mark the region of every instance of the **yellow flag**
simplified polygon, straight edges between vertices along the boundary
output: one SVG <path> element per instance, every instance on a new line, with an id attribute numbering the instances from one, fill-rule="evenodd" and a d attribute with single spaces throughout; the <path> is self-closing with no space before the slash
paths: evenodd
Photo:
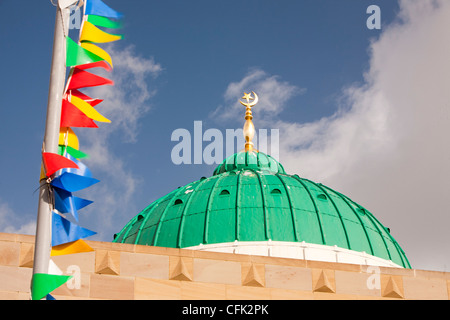
<path id="1" fill-rule="evenodd" d="M 74 96 L 71 96 L 70 101 L 73 105 L 74 105 L 88 117 L 95 121 L 104 122 L 110 123 L 111 121 L 102 115 L 93 107 L 88 103 L 82 99 L 78 97 Z"/>
<path id="2" fill-rule="evenodd" d="M 113 65 L 112 60 L 110 56 L 106 51 L 92 43 L 88 42 L 82 42 L 80 46 L 87 50 L 101 58 L 108 62 L 110 65 L 112 69 L 113 67 Z"/>
<path id="3" fill-rule="evenodd" d="M 98 43 L 103 43 L 115 41 L 122 39 L 122 35 L 116 35 L 110 34 L 101 30 L 91 23 L 87 21 L 85 21 L 80 35 L 80 42 L 84 42 L 86 41 Z"/>
<path id="4" fill-rule="evenodd" d="M 51 256 L 57 256 L 70 254 L 86 252 L 94 251 L 94 249 L 90 247 L 87 243 L 82 240 L 78 240 L 76 241 L 67 243 L 52 247 L 51 254 Z"/>
<path id="5" fill-rule="evenodd" d="M 47 179 L 43 166 L 44 165 L 41 165 L 41 169 L 39 181 L 44 180 L 42 179 Z"/>
<path id="6" fill-rule="evenodd" d="M 79 141 L 77 137 L 71 128 L 67 127 L 62 127 L 61 129 L 60 127 L 59 141 L 59 145 L 69 146 L 77 150 L 79 150 Z"/>

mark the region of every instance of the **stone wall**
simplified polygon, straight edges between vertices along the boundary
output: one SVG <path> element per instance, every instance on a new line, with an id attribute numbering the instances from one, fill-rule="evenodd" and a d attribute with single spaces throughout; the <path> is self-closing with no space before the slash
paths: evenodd
<path id="1" fill-rule="evenodd" d="M 73 279 L 51 293 L 57 300 L 74 299 L 190 299 L 244 300 L 295 299 L 439 299 L 449 300 L 450 295 L 450 273 L 442 272 L 381 267 L 371 267 L 359 265 L 233 254 L 102 242 L 86 241 L 95 251 L 51 258 L 64 274 L 73 274 Z M 34 250 L 34 236 L 0 233 L 0 299 L 29 299 Z"/>

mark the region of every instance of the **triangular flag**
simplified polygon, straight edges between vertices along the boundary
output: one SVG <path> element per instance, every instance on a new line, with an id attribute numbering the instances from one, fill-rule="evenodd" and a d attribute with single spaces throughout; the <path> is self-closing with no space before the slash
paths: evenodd
<path id="1" fill-rule="evenodd" d="M 70 213 L 74 217 L 77 222 L 78 220 L 78 211 L 94 202 L 92 201 L 73 196 L 72 193 L 65 190 L 54 187 L 53 189 L 55 202 L 54 206 L 57 211 L 61 213 Z"/>
<path id="2" fill-rule="evenodd" d="M 93 74 L 75 67 L 72 75 L 69 80 L 70 81 L 67 90 L 71 90 L 76 89 L 87 87 L 91 87 L 103 85 L 113 85 L 114 83 L 113 81 Z"/>
<path id="3" fill-rule="evenodd" d="M 102 61 L 103 59 L 90 51 L 87 50 L 79 45 L 69 37 L 67 36 L 66 44 L 67 48 L 66 66 L 68 67 L 80 65 L 87 64 L 95 62 Z"/>
<path id="4" fill-rule="evenodd" d="M 98 28 L 94 25 L 88 21 L 84 21 L 80 36 L 80 42 L 85 42 L 85 41 L 97 43 L 103 43 L 116 41 L 122 39 L 122 35 L 118 35 L 110 34 Z"/>
<path id="5" fill-rule="evenodd" d="M 32 300 L 40 300 L 45 297 L 51 292 L 65 283 L 73 276 L 57 275 L 48 274 L 40 273 L 35 273 L 32 278 Z"/>
<path id="6" fill-rule="evenodd" d="M 74 162 L 70 160 L 63 156 L 58 155 L 53 153 L 44 152 L 42 153 L 45 172 L 46 176 L 49 177 L 54 173 L 59 170 L 65 168 L 78 168 L 78 165 Z"/>
<path id="7" fill-rule="evenodd" d="M 120 13 L 112 9 L 100 0 L 89 0 L 86 2 L 85 13 L 87 15 L 96 15 L 110 18 L 119 19 L 123 17 L 123 14 Z"/>
<path id="8" fill-rule="evenodd" d="M 79 150 L 79 141 L 76 135 L 70 127 L 61 127 L 60 129 L 59 140 L 58 144 L 61 145 L 65 146 L 69 146 L 77 150 Z"/>
<path id="9" fill-rule="evenodd" d="M 75 96 L 72 96 L 70 100 L 71 103 L 75 106 L 88 117 L 93 120 L 101 122 L 105 122 L 110 123 L 111 121 L 102 115 L 93 107 L 88 103 L 82 99 L 79 98 Z"/>
<path id="10" fill-rule="evenodd" d="M 46 178 L 44 167 L 42 163 L 41 168 L 39 181 L 44 180 L 42 179 L 47 179 L 47 176 Z"/>
<path id="11" fill-rule="evenodd" d="M 62 104 L 61 115 L 61 119 L 60 123 L 61 127 L 79 127 L 98 128 L 94 121 L 81 111 L 81 110 L 65 99 L 63 99 Z"/>
<path id="12" fill-rule="evenodd" d="M 70 90 L 70 94 L 71 96 L 75 96 L 85 101 L 94 107 L 103 101 L 102 99 L 92 98 L 83 93 L 76 89 L 72 90 Z M 105 64 L 107 65 L 106 62 Z"/>
<path id="13" fill-rule="evenodd" d="M 108 62 L 112 69 L 113 65 L 111 57 L 105 50 L 94 44 L 89 42 L 84 42 L 80 45 L 84 48 L 97 55 L 103 59 Z"/>
<path id="14" fill-rule="evenodd" d="M 62 271 L 51 258 L 49 261 L 48 272 L 48 274 L 55 275 L 63 275 L 63 273 Z"/>
<path id="15" fill-rule="evenodd" d="M 78 215 L 77 210 L 72 200 L 72 193 L 55 187 L 53 188 L 54 194 L 54 209 L 61 213 L 70 213 L 74 217 L 77 222 L 78 220 Z"/>
<path id="16" fill-rule="evenodd" d="M 69 154 L 65 154 L 65 156 L 76 164 L 77 164 L 78 168 L 71 168 L 63 169 L 61 170 L 61 174 L 68 172 L 82 176 L 92 178 L 92 174 L 90 170 L 86 165 Z"/>
<path id="17" fill-rule="evenodd" d="M 88 21 L 94 25 L 100 27 L 108 28 L 109 29 L 113 29 L 122 28 L 122 24 L 123 25 L 121 21 L 112 20 L 108 18 L 92 14 L 87 16 L 87 21 Z"/>
<path id="18" fill-rule="evenodd" d="M 69 146 L 58 145 L 58 154 L 61 155 L 69 154 L 76 159 L 88 158 L 89 156 L 89 155 L 79 150 L 77 150 Z"/>
<path id="19" fill-rule="evenodd" d="M 89 252 L 94 251 L 94 249 L 90 247 L 87 243 L 82 240 L 78 240 L 73 242 L 67 243 L 52 247 L 51 254 L 51 256 L 56 256 L 72 254 L 85 252 Z"/>
<path id="20" fill-rule="evenodd" d="M 53 211 L 52 226 L 52 247 L 71 242 L 94 235 L 96 232 L 87 229 L 79 226 L 69 221 Z"/>
<path id="21" fill-rule="evenodd" d="M 97 68 L 97 67 L 102 68 L 109 72 L 112 70 L 110 65 L 104 60 L 102 60 L 100 61 L 91 63 L 80 65 L 77 66 L 77 69 L 86 70 L 86 69 Z M 87 44 L 89 43 L 85 43 L 83 44 Z"/>
<path id="22" fill-rule="evenodd" d="M 69 192 L 75 192 L 89 187 L 99 182 L 99 180 L 93 178 L 81 176 L 72 173 L 66 172 L 61 175 L 55 178 L 51 181 L 51 185 L 58 188 L 63 189 Z"/>

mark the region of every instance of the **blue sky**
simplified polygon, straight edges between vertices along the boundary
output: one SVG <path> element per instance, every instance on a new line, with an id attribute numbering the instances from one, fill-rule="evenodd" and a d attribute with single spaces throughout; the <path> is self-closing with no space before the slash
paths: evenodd
<path id="1" fill-rule="evenodd" d="M 448 271 L 450 267 L 449 242 L 444 225 L 449 222 L 448 206 L 441 198 L 446 196 L 448 172 L 444 164 L 449 152 L 444 139 L 448 122 L 447 92 L 434 85 L 429 91 L 413 79 L 429 79 L 425 85 L 438 81 L 442 84 L 449 83 L 445 59 L 436 53 L 448 51 L 441 42 L 428 42 L 432 35 L 440 39 L 450 36 L 441 25 L 429 21 L 447 21 L 450 14 L 449 7 L 444 2 L 420 1 L 285 0 L 205 1 L 126 1 L 110 0 L 104 2 L 124 14 L 124 39 L 107 47 L 115 64 L 114 71 L 106 76 L 115 80 L 116 86 L 90 90 L 104 100 L 99 109 L 113 124 L 100 124 L 98 129 L 75 129 L 80 139 L 81 149 L 92 156 L 85 162 L 101 182 L 80 195 L 96 202 L 80 212 L 80 224 L 99 233 L 92 240 L 110 241 L 125 223 L 153 201 L 180 186 L 212 174 L 215 165 L 174 165 L 170 152 L 177 143 L 170 138 L 175 129 L 184 128 L 193 134 L 194 121 L 202 121 L 203 129 L 214 128 L 221 130 L 243 128 L 244 109 L 235 104 L 243 91 L 256 90 L 261 101 L 254 110 L 256 128 L 280 129 L 280 160 L 289 171 L 325 184 L 349 196 L 372 212 L 382 223 L 390 228 L 411 261 L 413 267 Z M 49 1 L 28 1 L 25 9 L 12 0 L 2 0 L 0 4 L 1 76 L 0 141 L 3 178 L 0 184 L 0 231 L 33 234 L 38 202 L 37 194 L 41 147 L 45 123 L 55 10 Z M 370 30 L 366 27 L 367 7 L 374 4 L 381 8 L 381 30 Z M 425 121 L 432 111 L 427 103 L 437 98 L 435 118 Z M 421 143 L 428 138 L 434 142 L 421 148 Z M 436 185 L 438 192 L 431 192 L 427 185 Z M 441 71 L 439 80 L 432 78 L 437 70 Z M 421 97 L 433 92 L 432 100 Z M 420 242 L 416 236 L 419 231 L 424 234 Z M 418 149 L 423 156 L 411 157 Z M 76 37 L 78 30 L 71 30 L 70 35 Z"/>

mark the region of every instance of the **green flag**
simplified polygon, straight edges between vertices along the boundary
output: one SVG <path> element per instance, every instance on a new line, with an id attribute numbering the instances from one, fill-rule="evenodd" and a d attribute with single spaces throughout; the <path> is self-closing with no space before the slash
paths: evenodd
<path id="1" fill-rule="evenodd" d="M 68 67 L 87 64 L 104 60 L 104 59 L 89 51 L 83 48 L 74 41 L 69 37 L 67 37 L 67 49 L 66 66 Z"/>
<path id="2" fill-rule="evenodd" d="M 105 17 L 94 15 L 88 15 L 87 21 L 88 21 L 93 24 L 100 27 L 103 27 L 111 29 L 121 28 L 122 26 L 122 22 L 120 21 L 114 21 Z"/>
<path id="3" fill-rule="evenodd" d="M 32 283 L 32 300 L 40 300 L 48 294 L 68 281 L 73 276 L 56 275 L 39 273 L 33 274 Z"/>
<path id="4" fill-rule="evenodd" d="M 77 159 L 88 158 L 88 154 L 85 153 L 79 150 L 73 148 L 69 146 L 59 145 L 58 148 L 58 154 L 60 155 L 64 155 L 65 153 L 65 151 L 72 156 Z"/>

